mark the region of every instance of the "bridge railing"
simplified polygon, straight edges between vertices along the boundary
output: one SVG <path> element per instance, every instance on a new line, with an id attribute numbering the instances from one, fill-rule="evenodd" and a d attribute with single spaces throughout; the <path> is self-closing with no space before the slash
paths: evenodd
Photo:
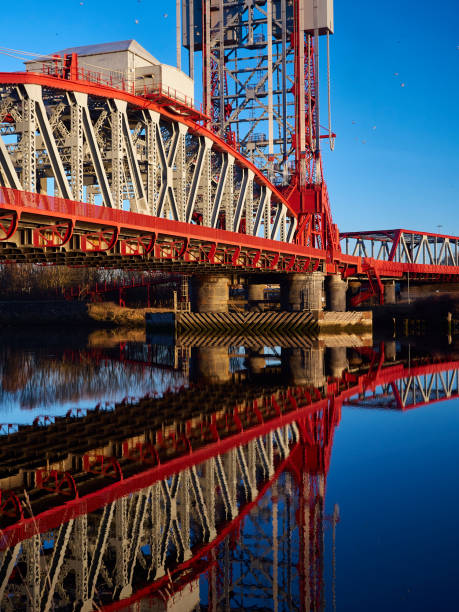
<path id="1" fill-rule="evenodd" d="M 194 99 L 179 91 L 175 88 L 159 83 L 146 84 L 145 79 L 128 79 L 124 73 L 115 73 L 111 71 L 106 74 L 79 66 L 69 71 L 62 65 L 62 61 L 57 60 L 57 62 L 42 63 L 40 73 L 58 78 L 80 80 L 93 83 L 102 86 L 106 86 L 135 95 L 157 98 L 164 96 L 172 100 L 178 101 L 188 108 L 193 109 L 202 114 L 203 110 L 202 104 L 196 105 Z M 37 71 L 36 66 L 33 71 Z"/>

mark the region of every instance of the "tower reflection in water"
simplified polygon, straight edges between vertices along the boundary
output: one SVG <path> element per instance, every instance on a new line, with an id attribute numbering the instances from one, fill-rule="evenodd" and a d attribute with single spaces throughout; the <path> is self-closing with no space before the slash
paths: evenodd
<path id="1" fill-rule="evenodd" d="M 66 416 L 48 425 L 24 427 L 4 437 L 0 453 L 1 522 L 0 551 L 0 608 L 6 610 L 141 609 L 156 610 L 222 610 L 226 609 L 325 610 L 336 604 L 332 583 L 325 594 L 325 576 L 333 577 L 334 537 L 339 510 L 327 518 L 324 513 L 324 499 L 334 433 L 343 402 L 404 408 L 457 395 L 457 363 L 433 358 L 398 358 L 393 346 L 349 350 L 317 344 L 271 350 L 198 347 L 191 351 L 190 376 L 207 383 L 170 393 L 161 398 L 118 403 L 112 411 L 95 410 L 82 417 Z M 244 358 L 246 369 L 237 370 Z"/>

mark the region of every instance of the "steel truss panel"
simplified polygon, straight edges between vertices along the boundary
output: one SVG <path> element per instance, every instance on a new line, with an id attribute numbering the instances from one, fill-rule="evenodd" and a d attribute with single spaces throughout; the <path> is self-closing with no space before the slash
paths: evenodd
<path id="1" fill-rule="evenodd" d="M 380 261 L 404 264 L 414 264 L 426 266 L 448 266 L 455 267 L 459 266 L 459 237 L 415 231 L 404 229 L 396 229 L 394 230 L 387 230 L 363 232 L 349 232 L 340 234 L 340 240 L 345 244 L 345 253 L 361 257 L 370 258 Z"/>
<path id="2" fill-rule="evenodd" d="M 58 608 L 75 601 L 79 609 L 90 609 L 101 604 L 131 598 L 135 583 L 159 583 L 170 574 L 171 563 L 185 567 L 197 562 L 201 556 L 219 544 L 232 527 L 230 520 L 237 524 L 260 498 L 285 467 L 291 451 L 295 449 L 298 442 L 290 424 L 276 431 L 276 437 L 269 433 L 198 465 L 184 469 L 152 485 L 106 505 L 100 510 L 62 523 L 58 529 L 33 536 L 3 553 L 0 567 L 1 605 L 6 597 L 10 608 L 13 604 L 18 609 L 26 603 L 29 609 L 38 611 Z M 27 569 L 24 582 L 10 592 L 8 584 L 15 566 L 25 560 Z M 282 440 L 282 451 L 279 457 L 269 450 Z M 262 456 L 270 465 L 262 466 Z"/>
<path id="3" fill-rule="evenodd" d="M 260 228 L 251 205 L 255 193 L 267 189 L 271 194 L 272 210 L 267 208 L 264 214 L 264 236 L 293 242 L 294 233 L 271 227 L 280 209 L 286 226 L 294 227 L 296 215 L 281 194 L 251 163 L 212 132 L 185 117 L 176 115 L 149 100 L 112 89 L 75 81 L 27 74 L 0 75 L 0 132 L 10 140 L 0 142 L 0 178 L 5 187 L 28 190 L 33 193 L 47 194 L 46 178 L 54 178 L 56 195 L 79 201 L 96 202 L 110 208 L 152 214 L 161 218 L 181 221 L 234 231 L 236 212 L 238 232 L 256 235 Z M 240 171 L 245 175 L 243 195 L 238 188 Z"/>

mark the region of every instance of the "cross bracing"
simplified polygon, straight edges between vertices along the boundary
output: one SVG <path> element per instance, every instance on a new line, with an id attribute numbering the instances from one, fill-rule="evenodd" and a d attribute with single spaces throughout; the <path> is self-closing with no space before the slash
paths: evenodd
<path id="1" fill-rule="evenodd" d="M 459 263 L 459 241 L 457 237 L 425 232 L 419 232 L 401 229 L 364 232 L 355 232 L 341 233 L 340 238 L 344 254 L 374 259 L 382 261 L 410 264 L 457 267 Z"/>
<path id="2" fill-rule="evenodd" d="M 25 608 L 32 611 L 63 610 L 74 604 L 81 610 L 89 610 L 94 606 L 129 597 L 139 586 L 161 580 L 173 567 L 190 561 L 204 547 L 211 548 L 221 528 L 238 517 L 246 505 L 256 500 L 266 483 L 272 479 L 277 468 L 288 459 L 291 450 L 299 440 L 297 427 L 293 424 L 258 438 L 195 466 L 183 470 L 134 493 L 116 500 L 95 511 L 71 519 L 52 530 L 32 537 L 13 547 L 0 552 L 0 609 L 7 611 Z M 277 445 L 281 439 L 282 449 Z"/>
<path id="3" fill-rule="evenodd" d="M 0 88 L 0 186 L 34 193 L 53 194 L 70 200 L 101 204 L 107 207 L 152 215 L 162 218 L 292 242 L 295 226 L 294 215 L 256 168 L 244 162 L 242 158 L 204 129 L 197 131 L 178 116 L 172 117 L 137 97 L 139 105 L 114 96 L 104 97 L 27 82 L 23 84 L 3 84 Z"/>

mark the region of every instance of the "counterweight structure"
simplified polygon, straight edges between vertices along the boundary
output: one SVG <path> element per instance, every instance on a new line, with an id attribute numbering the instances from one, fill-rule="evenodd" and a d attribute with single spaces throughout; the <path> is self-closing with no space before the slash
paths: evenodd
<path id="1" fill-rule="evenodd" d="M 320 150 L 320 138 L 334 138 L 329 124 L 328 135 L 320 135 L 318 70 L 319 66 L 319 36 L 333 33 L 333 0 L 182 0 L 182 44 L 189 50 L 190 72 L 194 77 L 194 54 L 202 51 L 204 113 L 209 116 L 211 129 L 239 150 L 265 173 L 268 178 L 286 194 L 294 209 L 299 213 L 299 223 L 296 234 L 297 243 L 339 252 L 338 232 L 332 221 L 326 188 L 323 178 Z"/>

